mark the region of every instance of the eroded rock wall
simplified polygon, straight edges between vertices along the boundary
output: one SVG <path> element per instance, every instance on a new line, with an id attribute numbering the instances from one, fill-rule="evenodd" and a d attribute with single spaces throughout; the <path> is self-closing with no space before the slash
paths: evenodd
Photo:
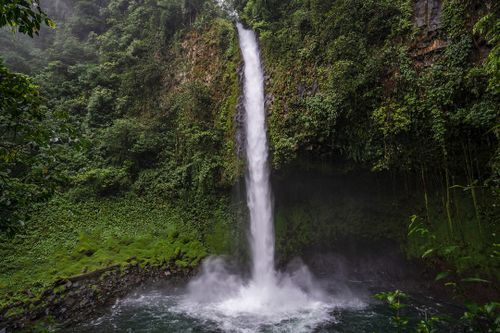
<path id="1" fill-rule="evenodd" d="M 441 21 L 441 10 L 442 4 L 441 0 L 415 0 L 414 3 L 414 19 L 415 23 L 418 28 L 423 29 L 429 32 L 438 30 L 442 26 Z"/>
<path id="2" fill-rule="evenodd" d="M 117 265 L 96 271 L 57 281 L 50 287 L 37 296 L 29 294 L 30 300 L 24 302 L 20 301 L 9 305 L 0 310 L 0 333 L 8 333 L 23 329 L 30 331 L 30 327 L 37 322 L 47 320 L 55 321 L 57 325 L 63 327 L 89 318 L 97 314 L 102 307 L 112 304 L 117 298 L 122 297 L 133 290 L 148 282 L 154 282 L 168 279 L 174 276 L 191 276 L 194 270 L 190 268 L 182 269 L 167 263 L 163 265 L 142 265 L 138 263 L 131 263 L 125 266 Z M 26 293 L 30 293 L 28 289 Z"/>

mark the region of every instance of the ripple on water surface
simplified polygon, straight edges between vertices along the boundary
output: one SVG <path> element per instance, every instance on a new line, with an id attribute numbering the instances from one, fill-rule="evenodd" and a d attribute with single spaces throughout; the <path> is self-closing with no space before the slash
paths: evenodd
<path id="1" fill-rule="evenodd" d="M 120 300 L 100 318 L 80 325 L 63 332 L 84 333 L 139 332 L 157 333 L 172 332 L 212 333 L 229 332 L 299 332 L 334 333 L 390 332 L 392 328 L 389 321 L 391 313 L 387 307 L 368 298 L 361 299 L 354 297 L 350 298 L 345 295 L 332 296 L 331 300 L 315 301 L 296 307 L 286 303 L 280 304 L 283 300 L 279 296 L 267 303 L 260 304 L 266 310 L 253 308 L 246 311 L 239 301 L 246 302 L 245 295 L 234 294 L 234 298 L 210 302 L 194 300 L 188 288 L 167 286 L 169 287 L 139 293 Z M 414 323 L 418 314 L 422 317 L 422 310 L 428 314 L 454 310 L 431 299 L 427 298 L 413 301 L 407 309 Z M 241 293 L 252 292 L 251 287 Z M 442 332 L 453 332 L 443 328 Z"/>
<path id="2" fill-rule="evenodd" d="M 300 307 L 291 307 L 283 303 L 281 307 L 272 301 L 266 311 L 258 313 L 255 307 L 246 312 L 237 305 L 238 298 L 221 302 L 207 303 L 192 303 L 186 295 L 172 294 L 166 294 L 160 291 L 152 291 L 138 296 L 134 296 L 118 301 L 109 312 L 100 318 L 84 325 L 73 332 L 236 332 L 312 332 L 324 325 L 332 325 L 337 323 L 335 311 L 344 305 L 353 310 L 361 309 L 360 305 L 338 304 L 315 301 Z M 236 305 L 233 309 L 232 304 Z"/>

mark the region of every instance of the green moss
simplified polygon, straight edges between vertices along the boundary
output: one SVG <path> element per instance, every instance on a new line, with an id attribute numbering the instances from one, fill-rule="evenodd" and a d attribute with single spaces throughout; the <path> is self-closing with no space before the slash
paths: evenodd
<path id="1" fill-rule="evenodd" d="M 131 260 L 145 264 L 160 264 L 164 262 L 176 262 L 182 267 L 191 267 L 196 265 L 208 254 L 206 246 L 202 242 L 209 223 L 213 223 L 223 216 L 215 214 L 205 206 L 193 204 L 190 208 L 169 205 L 150 198 L 133 198 L 107 199 L 77 203 L 58 196 L 46 206 L 41 206 L 35 211 L 33 220 L 23 234 L 2 242 L 0 266 L 0 307 L 14 301 L 31 299 L 22 291 L 29 289 L 35 295 L 50 287 L 54 281 L 108 267 L 112 265 L 127 265 Z M 215 204 L 215 210 L 225 211 L 221 200 L 219 210 Z M 204 224 L 192 223 L 200 220 L 212 221 Z"/>
<path id="2" fill-rule="evenodd" d="M 10 309 L 5 313 L 5 317 L 8 318 L 20 315 L 22 315 L 25 311 L 23 307 L 14 307 Z"/>
<path id="3" fill-rule="evenodd" d="M 22 329 L 19 330 L 19 333 L 47 333 L 57 331 L 55 330 L 56 324 L 56 323 L 55 319 L 51 316 L 46 316 L 42 321 L 38 321 L 32 324 L 30 324 L 26 327 Z"/>
<path id="4" fill-rule="evenodd" d="M 64 285 L 60 285 L 56 287 L 53 290 L 53 291 L 55 294 L 59 294 L 65 291 L 65 287 Z"/>
<path id="5" fill-rule="evenodd" d="M 211 232 L 206 236 L 206 240 L 207 246 L 211 252 L 218 254 L 227 254 L 231 249 L 232 245 L 232 241 L 231 234 L 234 227 L 228 224 L 227 221 L 222 221 L 222 220 L 215 224 Z"/>

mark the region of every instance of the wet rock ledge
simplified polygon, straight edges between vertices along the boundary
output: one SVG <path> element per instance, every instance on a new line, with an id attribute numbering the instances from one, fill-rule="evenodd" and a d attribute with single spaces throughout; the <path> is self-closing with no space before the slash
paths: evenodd
<path id="1" fill-rule="evenodd" d="M 194 271 L 192 268 L 178 268 L 170 262 L 156 265 L 133 263 L 125 265 L 116 265 L 88 273 L 56 281 L 53 286 L 43 291 L 39 296 L 29 295 L 30 301 L 11 303 L 0 310 L 0 333 L 7 333 L 29 328 L 36 323 L 41 321 L 46 320 L 65 326 L 82 321 L 95 315 L 97 311 L 107 305 L 111 305 L 117 298 L 122 297 L 134 289 L 146 283 L 155 282 L 173 277 L 187 277 L 193 275 Z"/>

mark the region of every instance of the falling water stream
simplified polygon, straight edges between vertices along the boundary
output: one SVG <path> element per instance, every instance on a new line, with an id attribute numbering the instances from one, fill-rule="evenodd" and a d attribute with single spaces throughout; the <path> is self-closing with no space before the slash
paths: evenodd
<path id="1" fill-rule="evenodd" d="M 247 180 L 247 202 L 250 214 L 252 264 L 253 262 L 252 278 L 256 284 L 262 286 L 275 284 L 274 257 L 274 236 L 271 199 L 271 188 L 269 178 L 267 137 L 266 130 L 264 88 L 264 79 L 256 36 L 253 31 L 246 29 L 239 23 L 237 23 L 240 45 L 244 61 L 244 103 L 246 114 L 245 122 L 246 138 L 246 151 L 248 167 Z"/>
<path id="2" fill-rule="evenodd" d="M 276 270 L 275 265 L 273 218 L 268 159 L 264 89 L 264 78 L 256 34 L 237 23 L 239 41 L 244 63 L 244 94 L 247 169 L 247 202 L 250 218 L 250 233 L 249 237 L 252 263 L 250 276 L 233 272 L 224 258 L 216 257 L 208 258 L 203 262 L 201 273 L 186 285 L 163 290 L 156 289 L 138 294 L 117 302 L 108 314 L 77 329 L 76 332 L 314 332 L 346 332 L 385 331 L 388 314 L 368 302 L 344 284 L 341 289 L 335 281 L 328 283 L 315 279 L 306 266 L 298 260 L 283 271 Z M 332 284 L 338 288 L 330 288 Z"/>

